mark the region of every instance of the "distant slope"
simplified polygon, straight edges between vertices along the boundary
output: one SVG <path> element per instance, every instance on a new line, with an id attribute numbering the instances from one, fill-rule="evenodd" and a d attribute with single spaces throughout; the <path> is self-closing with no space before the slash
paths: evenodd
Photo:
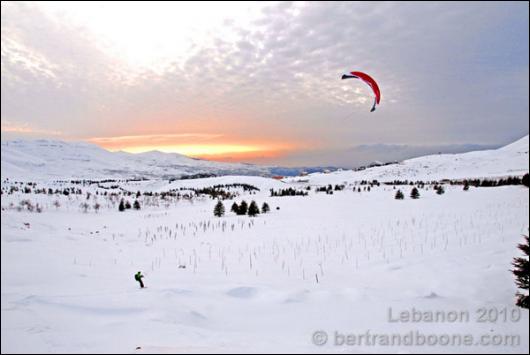
<path id="1" fill-rule="evenodd" d="M 166 178 L 203 173 L 221 175 L 233 174 L 238 175 L 261 175 L 268 174 L 268 170 L 262 167 L 246 164 L 235 164 L 221 163 L 189 158 L 179 154 L 171 153 L 151 152 L 136 154 L 121 152 L 111 152 L 89 143 L 77 143 L 47 140 L 16 140 L 1 142 L 1 173 L 2 179 L 8 178 L 25 180 L 30 179 L 64 179 L 79 178 L 83 179 L 122 178 Z"/>
<path id="2" fill-rule="evenodd" d="M 268 167 L 249 164 L 222 163 L 190 158 L 179 154 L 153 151 L 139 154 L 134 154 L 123 152 L 111 152 L 89 143 L 77 143 L 47 140 L 16 140 L 1 142 L 1 177 L 21 180 L 76 179 L 104 179 L 113 178 L 122 179 L 129 178 L 166 179 L 198 174 L 270 176 L 284 171 L 277 167 Z M 396 180 L 432 180 L 483 177 L 497 177 L 511 175 L 521 175 L 529 171 L 529 137 L 527 136 L 509 145 L 495 150 L 486 150 L 455 154 L 437 154 L 406 160 L 398 164 L 376 167 L 360 171 L 339 171 L 328 174 L 316 173 L 308 175 L 309 183 L 323 184 L 372 179 L 383 181 Z M 289 180 L 296 181 L 297 177 Z"/>
<path id="3" fill-rule="evenodd" d="M 339 171 L 328 174 L 311 174 L 308 178 L 310 183 L 318 184 L 341 183 L 345 181 L 355 181 L 376 179 L 380 181 L 403 180 L 431 180 L 473 178 L 498 177 L 516 175 L 523 175 L 529 171 L 529 139 L 528 135 L 513 143 L 498 149 L 455 154 L 437 154 L 406 160 L 398 164 L 370 168 L 362 171 Z"/>

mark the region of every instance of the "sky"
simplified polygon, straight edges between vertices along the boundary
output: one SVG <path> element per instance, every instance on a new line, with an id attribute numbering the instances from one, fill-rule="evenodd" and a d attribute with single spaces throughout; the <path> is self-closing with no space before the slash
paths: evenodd
<path id="1" fill-rule="evenodd" d="M 5 2 L 1 6 L 1 139 L 38 138 L 91 142 L 110 150 L 174 152 L 207 159 L 285 165 L 354 165 L 351 152 L 359 147 L 381 147 L 390 161 L 396 146 L 418 150 L 469 145 L 501 146 L 529 133 L 529 2 L 145 2 L 93 2 L 89 3 L 53 2 Z M 341 75 L 350 71 L 364 71 L 376 79 L 381 89 L 381 104 L 371 113 L 372 91 L 359 80 L 340 81 Z"/>

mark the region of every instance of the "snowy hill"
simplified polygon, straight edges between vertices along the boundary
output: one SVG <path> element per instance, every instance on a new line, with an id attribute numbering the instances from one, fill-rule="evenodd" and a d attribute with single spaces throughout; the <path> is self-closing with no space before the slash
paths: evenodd
<path id="1" fill-rule="evenodd" d="M 281 181 L 256 177 L 223 176 L 218 178 L 173 181 L 168 188 L 197 187 L 243 182 L 258 186 L 262 191 L 241 193 L 235 198 L 224 202 L 227 212 L 222 219 L 211 215 L 216 201 L 210 198 L 197 198 L 193 201 L 156 201 L 148 195 L 140 198 L 142 209 L 120 212 L 112 195 L 92 194 L 89 205 L 99 202 L 101 209 L 84 212 L 80 207 L 93 187 L 82 187 L 83 194 L 71 196 L 17 193 L 2 195 L 1 230 L 1 281 L 2 353 L 338 353 L 522 353 L 528 353 L 528 312 L 514 309 L 515 283 L 510 271 L 512 258 L 518 254 L 516 245 L 522 241 L 521 234 L 528 231 L 528 189 L 520 186 L 473 188 L 465 193 L 460 186 L 449 186 L 441 197 L 432 190 L 421 189 L 421 199 L 395 200 L 392 186 L 376 186 L 369 192 L 353 192 L 351 188 L 329 195 L 311 190 L 308 196 L 271 197 L 267 188 L 282 187 Z M 364 334 L 369 330 L 373 334 L 397 334 L 404 338 L 412 330 L 431 335 L 465 335 L 475 340 L 473 348 L 455 345 L 426 347 L 369 345 L 334 346 L 334 334 Z M 388 312 L 395 314 L 413 309 L 425 312 L 468 312 L 470 322 L 397 323 L 388 321 Z M 238 216 L 228 210 L 232 203 L 244 200 L 270 203 L 271 211 L 258 217 Z M 497 310 L 513 316 L 510 321 L 480 322 L 473 319 L 481 309 Z M 126 190 L 164 191 L 166 180 L 127 183 Z M 518 336 L 515 345 L 486 346 L 477 342 L 484 336 Z M 16 209 L 27 198 L 43 207 L 41 214 Z M 329 344 L 314 346 L 316 330 L 329 335 Z M 132 276 L 142 270 L 147 288 L 141 290 Z"/>
<path id="2" fill-rule="evenodd" d="M 46 181 L 23 185 L 3 181 L 1 216 L 1 353 L 14 353 L 386 353 L 529 353 L 529 314 L 514 307 L 517 289 L 511 271 L 513 258 L 520 255 L 517 245 L 528 230 L 529 196 L 525 186 L 473 187 L 464 192 L 462 186 L 447 184 L 442 195 L 429 185 L 420 188 L 421 198 L 409 199 L 412 186 L 401 186 L 406 199 L 396 200 L 394 187 L 383 184 L 359 192 L 355 181 L 373 178 L 384 180 L 519 175 L 528 171 L 528 136 L 499 150 L 429 156 L 360 171 L 343 171 L 292 179 L 290 183 L 258 176 L 225 176 L 168 182 L 162 179 L 94 184 Z M 52 176 L 60 180 L 72 176 L 112 177 L 152 171 L 152 176 L 167 173 L 236 167 L 248 172 L 256 167 L 205 162 L 176 155 L 155 152 L 138 155 L 108 152 L 92 145 L 42 141 L 38 143 L 2 143 L 2 176 Z M 431 346 L 408 346 L 398 340 L 394 345 L 357 343 L 356 347 L 336 342 L 346 336 L 365 336 L 367 332 L 410 340 L 411 331 L 438 341 Z M 407 322 L 395 321 L 396 314 L 414 312 L 469 315 L 469 320 Z M 222 184 L 231 197 L 223 201 L 227 213 L 222 217 L 212 216 L 217 199 L 191 191 Z M 231 210 L 232 203 L 241 205 L 243 200 L 270 204 L 270 210 L 255 217 L 238 215 Z M 339 183 L 349 180 L 348 187 L 328 195 L 306 185 Z M 270 190 L 287 188 L 306 191 L 307 196 L 271 196 Z M 119 211 L 119 200 L 138 201 L 142 208 Z M 509 320 L 478 320 L 483 309 L 488 314 L 508 315 Z M 147 288 L 141 289 L 132 276 L 141 270 Z M 462 346 L 461 336 L 471 339 L 473 346 Z M 444 336 L 457 341 L 441 345 Z M 65 194 L 63 189 L 69 187 L 80 192 Z M 501 337 L 506 341 L 501 344 L 488 342 Z M 179 195 L 162 195 L 171 190 Z"/>
<path id="3" fill-rule="evenodd" d="M 309 176 L 309 182 L 313 184 L 341 183 L 345 181 L 355 181 L 376 179 L 380 181 L 405 180 L 431 180 L 498 177 L 523 175 L 529 171 L 529 137 L 528 135 L 513 143 L 495 150 L 487 150 L 456 154 L 442 154 L 426 156 L 407 160 L 397 164 L 375 167 L 360 171 L 339 171 L 329 174 L 316 173 Z"/>
<path id="4" fill-rule="evenodd" d="M 111 152 L 89 143 L 42 140 L 29 141 L 23 140 L 1 142 L 1 179 L 9 178 L 23 180 L 72 179 L 145 178 L 149 179 L 170 178 L 198 174 L 271 176 L 279 168 L 237 163 L 222 163 L 190 158 L 179 154 L 153 151 L 139 154 L 134 154 L 123 152 Z M 323 184 L 376 179 L 381 181 L 398 179 L 421 180 L 436 180 L 452 178 L 495 177 L 511 175 L 521 175 L 529 171 L 528 153 L 529 149 L 529 138 L 527 136 L 509 145 L 495 150 L 485 150 L 466 153 L 432 155 L 406 160 L 398 164 L 378 166 L 361 171 L 339 171 L 329 174 L 316 173 L 309 175 L 310 183 Z M 296 181 L 295 177 L 289 181 Z"/>
<path id="5" fill-rule="evenodd" d="M 89 143 L 53 141 L 49 140 L 15 140 L 1 143 L 1 173 L 2 179 L 8 178 L 25 180 L 30 179 L 61 179 L 80 178 L 84 179 L 117 178 L 162 178 L 203 173 L 222 175 L 232 174 L 243 175 L 263 175 L 268 173 L 268 169 L 248 164 L 234 164 L 222 163 L 190 158 L 176 153 L 149 152 L 138 154 L 134 154 L 123 152 L 111 152 Z"/>

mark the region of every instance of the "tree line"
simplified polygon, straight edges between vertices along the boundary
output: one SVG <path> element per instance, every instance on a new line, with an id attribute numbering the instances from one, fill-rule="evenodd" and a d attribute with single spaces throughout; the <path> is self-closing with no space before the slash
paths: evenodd
<path id="1" fill-rule="evenodd" d="M 263 202 L 260 210 L 257 203 L 253 199 L 249 205 L 244 199 L 239 205 L 235 201 L 231 207 L 231 211 L 237 215 L 247 215 L 251 217 L 254 217 L 261 213 L 267 213 L 271 210 L 267 202 Z M 213 214 L 217 217 L 221 217 L 225 215 L 225 208 L 223 202 L 219 199 L 214 208 Z"/>

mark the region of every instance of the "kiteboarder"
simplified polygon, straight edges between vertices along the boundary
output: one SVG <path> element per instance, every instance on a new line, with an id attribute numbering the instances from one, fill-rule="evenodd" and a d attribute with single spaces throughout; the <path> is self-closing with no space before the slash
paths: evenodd
<path id="1" fill-rule="evenodd" d="M 144 274 L 143 276 L 139 270 L 135 275 L 135 280 L 139 282 L 140 283 L 140 287 L 143 288 L 144 288 L 144 284 L 142 280 L 142 279 L 144 276 Z"/>

